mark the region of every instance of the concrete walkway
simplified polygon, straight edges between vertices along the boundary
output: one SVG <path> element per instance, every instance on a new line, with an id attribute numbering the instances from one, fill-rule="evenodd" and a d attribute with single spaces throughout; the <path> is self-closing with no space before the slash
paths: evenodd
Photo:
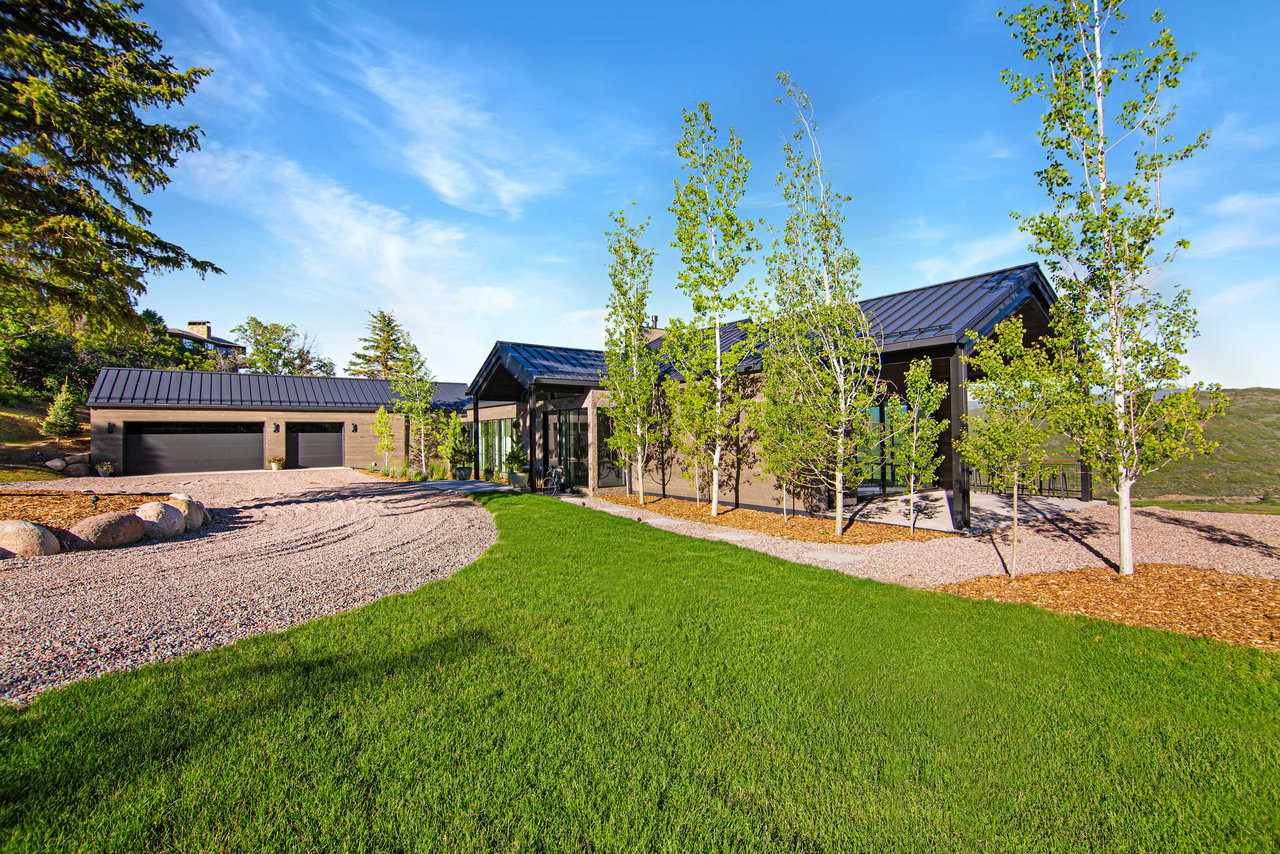
<path id="1" fill-rule="evenodd" d="M 510 486 L 481 480 L 436 480 L 423 482 L 424 486 L 448 492 L 468 495 L 472 494 L 494 492 L 518 492 L 522 491 Z"/>

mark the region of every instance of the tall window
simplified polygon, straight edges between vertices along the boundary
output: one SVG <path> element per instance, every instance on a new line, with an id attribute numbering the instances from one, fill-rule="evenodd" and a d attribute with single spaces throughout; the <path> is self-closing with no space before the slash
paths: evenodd
<path id="1" fill-rule="evenodd" d="M 619 464 L 617 453 L 609 447 L 607 440 L 612 436 L 613 430 L 612 420 L 605 412 L 599 412 L 598 417 L 597 431 L 598 483 L 599 487 L 612 487 L 625 485 L 626 481 L 624 468 Z"/>

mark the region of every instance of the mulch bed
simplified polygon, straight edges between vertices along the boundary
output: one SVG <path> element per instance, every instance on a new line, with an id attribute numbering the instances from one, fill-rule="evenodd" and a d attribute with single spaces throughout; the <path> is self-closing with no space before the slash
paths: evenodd
<path id="1" fill-rule="evenodd" d="M 1060 613 L 1082 615 L 1127 624 L 1219 639 L 1230 643 L 1280 651 L 1280 581 L 1172 564 L 1146 564 L 1137 566 L 1133 577 L 1121 577 L 1113 569 L 1093 568 L 1022 575 L 1010 581 L 1007 576 L 984 576 L 957 584 L 944 585 L 933 589 L 970 598 L 1031 604 Z"/>
<path id="2" fill-rule="evenodd" d="M 169 495 L 125 493 L 90 493 L 65 490 L 25 490 L 21 491 L 0 492 L 0 520 L 21 520 L 58 529 L 68 529 L 80 520 L 105 512 L 132 512 L 144 503 L 166 499 Z M 97 497 L 96 508 L 93 500 Z"/>
<path id="3" fill-rule="evenodd" d="M 782 514 L 721 506 L 719 516 L 710 517 L 710 504 L 670 498 L 655 498 L 646 496 L 644 510 L 684 520 L 735 528 L 797 541 L 849 545 L 870 545 L 902 541 L 924 542 L 954 535 L 947 533 L 917 529 L 914 535 L 904 526 L 855 521 L 847 522 L 842 537 L 832 534 L 834 520 L 804 516 L 788 516 L 785 522 Z M 638 496 L 607 495 L 599 497 L 619 505 L 640 508 Z"/>

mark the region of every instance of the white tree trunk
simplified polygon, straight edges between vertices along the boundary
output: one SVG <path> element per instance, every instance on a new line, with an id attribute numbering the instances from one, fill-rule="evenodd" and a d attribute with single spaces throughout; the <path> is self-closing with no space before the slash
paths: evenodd
<path id="1" fill-rule="evenodd" d="M 835 486 L 836 498 L 835 521 L 834 536 L 839 537 L 842 535 L 844 512 L 844 477 L 843 468 L 839 468 L 835 473 Z"/>
<path id="2" fill-rule="evenodd" d="M 909 477 L 909 509 L 910 531 L 913 536 L 916 528 L 915 497 L 916 481 L 914 474 Z"/>
<path id="3" fill-rule="evenodd" d="M 641 461 L 637 464 L 638 474 L 637 478 L 639 499 L 639 505 L 642 509 L 645 503 L 644 482 L 644 469 L 643 460 L 644 458 L 643 449 L 637 444 L 637 460 Z"/>
<path id="4" fill-rule="evenodd" d="M 1133 485 L 1133 480 L 1128 478 L 1122 478 L 1118 484 L 1119 542 L 1119 571 L 1122 576 L 1129 576 L 1134 574 L 1135 569 L 1133 547 L 1132 512 L 1131 490 Z"/>
<path id="5" fill-rule="evenodd" d="M 1016 576 L 1016 569 L 1018 538 L 1019 494 L 1019 478 L 1016 471 L 1013 483 L 1013 513 L 1012 536 L 1012 551 L 1009 569 L 1009 574 L 1011 582 Z"/>

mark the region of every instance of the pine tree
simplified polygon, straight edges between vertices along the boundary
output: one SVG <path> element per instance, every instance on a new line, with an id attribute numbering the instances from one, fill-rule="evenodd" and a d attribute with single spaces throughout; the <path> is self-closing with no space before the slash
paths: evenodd
<path id="1" fill-rule="evenodd" d="M 347 371 L 350 375 L 371 378 L 391 380 L 412 372 L 414 360 L 421 358 L 409 335 L 391 313 L 378 309 L 369 313 L 368 334 L 359 339 L 363 346 L 354 354 L 347 366 Z"/>
<path id="2" fill-rule="evenodd" d="M 75 409 L 79 401 L 77 395 L 71 388 L 68 381 L 64 381 L 61 389 L 50 406 L 47 415 L 41 426 L 41 430 L 47 435 L 57 438 L 66 438 L 78 435 L 81 431 L 80 425 L 75 418 Z"/>

